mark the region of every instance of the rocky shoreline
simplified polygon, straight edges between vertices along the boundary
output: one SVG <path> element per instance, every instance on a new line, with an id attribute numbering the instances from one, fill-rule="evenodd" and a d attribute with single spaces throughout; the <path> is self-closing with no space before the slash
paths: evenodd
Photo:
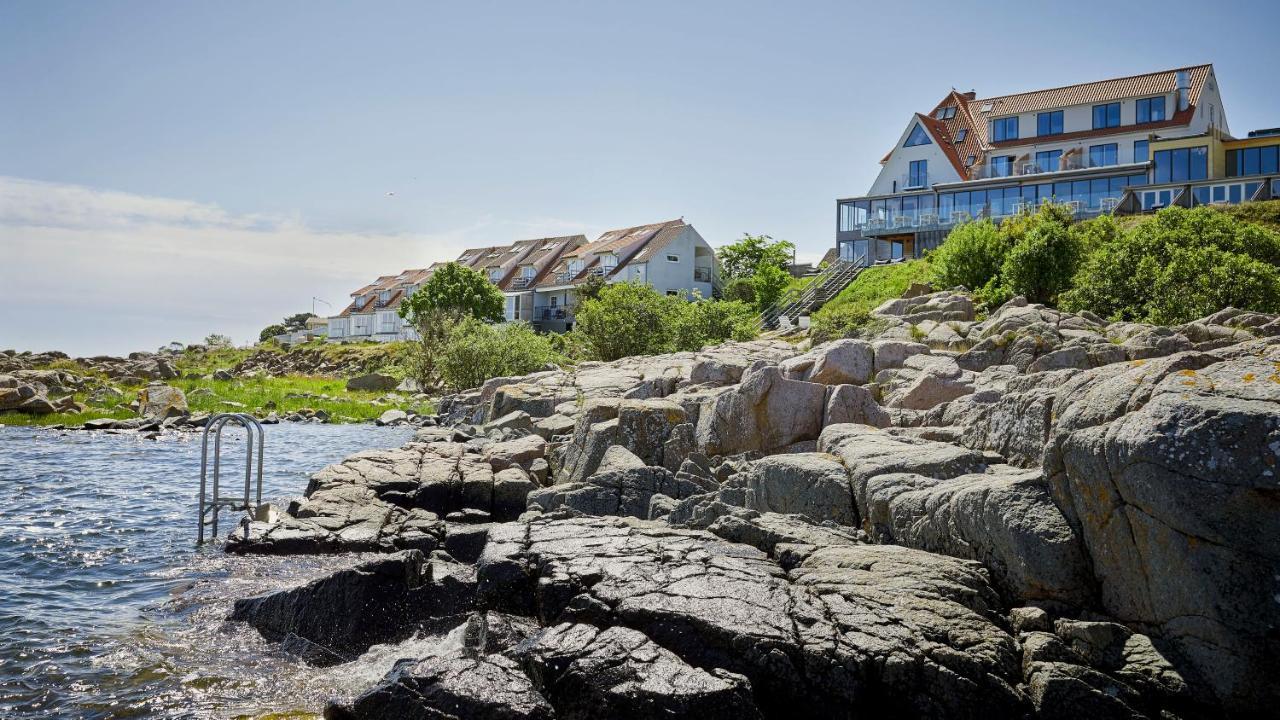
<path id="1" fill-rule="evenodd" d="M 254 523 L 226 543 L 232 553 L 386 552 L 384 558 L 284 592 L 240 601 L 232 616 L 315 664 L 347 663 L 375 644 L 400 642 L 418 633 L 452 632 L 459 640 L 436 653 L 407 658 L 363 696 L 327 707 L 328 718 L 845 717 L 1209 718 L 1266 716 L 1279 698 L 1280 649 L 1280 320 L 1230 309 L 1177 328 L 1117 324 L 1013 300 L 981 321 L 964 293 L 939 292 L 891 301 L 875 311 L 884 329 L 872 340 L 841 340 L 810 349 L 770 339 L 494 380 L 440 404 L 439 426 L 424 427 L 401 449 L 359 453 L 314 475 L 304 497 L 272 523 Z"/>

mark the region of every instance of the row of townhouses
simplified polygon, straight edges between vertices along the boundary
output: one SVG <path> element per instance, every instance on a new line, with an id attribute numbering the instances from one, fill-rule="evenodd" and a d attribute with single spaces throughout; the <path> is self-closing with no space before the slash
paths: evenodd
<path id="1" fill-rule="evenodd" d="M 836 254 L 841 260 L 873 263 L 915 257 L 938 245 L 955 225 L 973 218 L 988 217 L 998 220 L 1047 201 L 1070 204 L 1078 216 L 1141 213 L 1172 205 L 1231 204 L 1280 196 L 1280 129 L 1254 131 L 1241 138 L 1232 137 L 1212 65 L 1201 65 L 1146 74 L 988 98 L 952 90 L 930 112 L 912 114 L 894 148 L 881 160 L 882 169 L 866 195 L 837 200 Z"/>
<path id="2" fill-rule="evenodd" d="M 506 299 L 505 317 L 509 321 L 527 321 L 540 331 L 563 332 L 572 329 L 577 296 L 574 289 L 595 275 L 607 282 L 641 281 L 669 294 L 690 299 L 696 295 L 709 298 L 719 289 L 714 252 L 693 226 L 681 219 L 609 231 L 590 243 L 583 235 L 524 240 L 507 245 L 467 249 L 455 261 L 482 273 L 503 292 Z M 384 276 L 350 294 L 353 301 L 338 314 L 328 319 L 328 337 L 331 341 L 416 339 L 416 332 L 399 315 L 400 304 L 424 284 L 441 262 L 426 268 L 406 270 L 397 275 Z"/>

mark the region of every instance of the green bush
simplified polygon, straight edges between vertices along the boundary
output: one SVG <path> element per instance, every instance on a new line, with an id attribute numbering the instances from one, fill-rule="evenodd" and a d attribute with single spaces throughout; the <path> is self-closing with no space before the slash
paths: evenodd
<path id="1" fill-rule="evenodd" d="M 1002 284 L 1014 295 L 1023 295 L 1031 303 L 1054 303 L 1060 293 L 1069 289 L 1079 261 L 1081 244 L 1079 236 L 1066 225 L 1051 218 L 1033 225 L 1021 239 L 1017 240 L 1007 254 L 1001 269 Z"/>
<path id="2" fill-rule="evenodd" d="M 1102 239 L 1088 255 L 1074 279 L 1074 288 L 1062 295 L 1061 306 L 1070 311 L 1089 310 L 1109 319 L 1176 324 L 1198 318 L 1228 306 L 1264 312 L 1280 311 L 1280 233 L 1238 220 L 1234 215 L 1211 208 L 1186 209 L 1175 207 L 1159 211 L 1154 217 L 1130 229 Z"/>
<path id="3" fill-rule="evenodd" d="M 610 361 L 630 356 L 663 353 L 671 344 L 671 330 L 670 315 L 678 310 L 673 303 L 684 303 L 681 299 L 660 294 L 649 285 L 637 282 L 613 283 L 601 289 L 596 298 L 582 300 L 575 313 L 575 332 L 579 332 L 591 355 L 599 360 Z"/>
<path id="4" fill-rule="evenodd" d="M 756 308 L 762 312 L 775 304 L 789 285 L 792 279 L 789 273 L 773 264 L 761 264 L 755 271 L 751 278 L 751 282 L 754 292 Z"/>
<path id="5" fill-rule="evenodd" d="M 979 221 L 962 224 L 949 234 L 944 243 L 930 254 L 929 258 L 934 286 L 947 288 L 961 286 L 973 290 L 984 287 L 994 278 L 998 278 L 1010 247 L 1010 242 L 989 218 Z"/>
<path id="6" fill-rule="evenodd" d="M 588 357 L 608 361 L 636 355 L 647 355 L 683 350 L 693 350 L 729 339 L 748 339 L 756 335 L 755 314 L 752 308 L 744 303 L 733 301 L 698 300 L 687 302 L 683 298 L 664 295 L 645 283 L 613 283 L 601 289 L 596 298 L 582 301 L 577 308 L 574 334 L 580 341 Z"/>
<path id="7" fill-rule="evenodd" d="M 725 285 L 724 292 L 724 297 L 726 300 L 743 302 L 752 305 L 756 304 L 755 287 L 749 278 L 736 278 L 731 280 Z"/>
<path id="8" fill-rule="evenodd" d="M 682 303 L 683 307 L 675 308 L 671 319 L 672 348 L 677 351 L 697 351 L 707 345 L 719 343 L 729 339 L 746 340 L 754 338 L 757 334 L 756 313 L 752 306 L 742 302 L 734 301 L 697 300 L 693 302 Z"/>
<path id="9" fill-rule="evenodd" d="M 441 378 L 450 389 L 460 390 L 478 387 L 490 378 L 525 374 L 536 371 L 548 363 L 558 363 L 564 361 L 554 350 L 548 337 L 536 334 L 527 323 L 486 324 L 471 318 L 466 318 L 453 326 L 441 349 L 437 364 Z"/>

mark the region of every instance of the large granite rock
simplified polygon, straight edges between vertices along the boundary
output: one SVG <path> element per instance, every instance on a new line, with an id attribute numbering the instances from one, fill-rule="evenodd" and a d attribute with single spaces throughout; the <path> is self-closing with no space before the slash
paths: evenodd
<path id="1" fill-rule="evenodd" d="M 140 416 L 150 418 L 162 418 L 189 414 L 189 408 L 183 391 L 179 388 L 167 385 L 153 383 L 139 391 L 138 399 Z"/>
<path id="2" fill-rule="evenodd" d="M 820 522 L 829 520 L 842 525 L 856 525 L 858 515 L 854 505 L 848 476 L 843 466 L 832 456 L 816 453 L 801 453 L 766 457 L 753 463 L 746 474 L 745 485 L 748 490 L 746 506 L 757 511 L 787 514 L 802 514 Z"/>
<path id="3" fill-rule="evenodd" d="M 1020 713 L 1023 700 L 1012 684 L 1017 680 L 1016 643 L 992 620 L 1000 602 L 977 565 L 901 547 L 841 546 L 813 549 L 789 572 L 758 550 L 726 542 L 704 532 L 674 530 L 660 524 L 602 518 L 576 519 L 543 518 L 495 528 L 478 565 L 481 601 L 495 608 L 534 613 L 546 624 L 575 620 L 636 630 L 693 666 L 726 670 L 749 678 L 763 713 L 801 717 L 843 717 L 877 712 L 897 716 L 977 717 Z"/>
<path id="4" fill-rule="evenodd" d="M 874 352 L 869 342 L 853 339 L 842 339 L 823 344 L 799 356 L 784 361 L 779 367 L 787 379 L 831 385 L 849 384 L 863 385 L 873 377 Z"/>
<path id="5" fill-rule="evenodd" d="M 353 660 L 374 644 L 397 642 L 423 630 L 439 629 L 441 624 L 456 625 L 454 617 L 471 611 L 475 587 L 474 570 L 469 566 L 427 559 L 420 551 L 410 550 L 374 560 L 290 590 L 237 601 L 229 619 L 250 623 L 266 640 L 282 643 L 314 665 L 335 665 Z"/>
<path id="6" fill-rule="evenodd" d="M 827 388 L 820 384 L 786 379 L 778 368 L 759 364 L 746 371 L 740 385 L 709 400 L 699 415 L 696 433 L 697 445 L 706 455 L 727 455 L 756 451 L 773 451 L 800 441 L 816 439 L 822 427 Z"/>

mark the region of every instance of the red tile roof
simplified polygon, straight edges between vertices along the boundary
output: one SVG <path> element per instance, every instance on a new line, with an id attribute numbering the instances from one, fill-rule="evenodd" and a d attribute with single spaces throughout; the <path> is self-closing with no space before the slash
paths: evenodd
<path id="1" fill-rule="evenodd" d="M 1179 71 L 1188 71 L 1190 82 L 1189 102 L 1194 106 L 1212 69 L 1212 65 L 1199 65 L 1106 80 L 1082 83 L 1054 88 L 974 100 L 972 103 L 983 117 L 994 117 L 1052 109 L 1076 105 L 1097 104 L 1130 98 L 1171 93 L 1176 89 L 1176 76 Z M 981 109 L 991 104 L 990 111 Z"/>

